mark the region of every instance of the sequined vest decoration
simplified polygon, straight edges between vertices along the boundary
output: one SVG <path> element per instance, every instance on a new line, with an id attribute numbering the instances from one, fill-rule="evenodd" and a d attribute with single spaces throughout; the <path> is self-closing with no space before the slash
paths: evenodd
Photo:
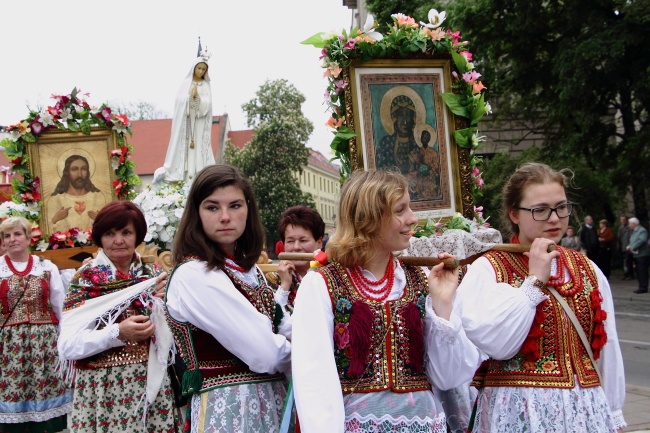
<path id="1" fill-rule="evenodd" d="M 510 386 L 572 388 L 576 386 L 575 379 L 576 375 L 581 388 L 600 386 L 598 376 L 580 338 L 558 301 L 545 289 L 548 299 L 539 306 L 545 315 L 541 328 L 543 334 L 536 339 L 540 355 L 538 359 L 528 360 L 521 351 L 509 360 L 497 360 L 490 358 L 479 368 L 472 384 L 477 387 L 486 386 Z M 582 278 L 584 282 L 583 290 L 571 296 L 564 296 L 566 301 L 576 314 L 589 341 L 593 338 L 594 311 L 592 305 L 590 294 L 597 284 L 597 277 L 591 264 L 580 252 L 564 249 L 566 253 L 566 264 L 578 278 Z M 492 250 L 484 254 L 495 270 L 497 281 L 509 284 L 516 288 L 520 287 L 528 273 L 527 261 L 522 260 L 523 255 Z"/>
<path id="2" fill-rule="evenodd" d="M 126 341 L 124 346 L 111 348 L 94 355 L 74 362 L 75 368 L 82 369 L 95 369 L 134 364 L 148 362 L 150 338 L 138 342 Z M 131 316 L 142 314 L 138 311 L 133 306 L 129 306 L 116 320 L 115 323 L 119 323 Z"/>
<path id="3" fill-rule="evenodd" d="M 182 392 L 184 396 L 226 386 L 282 380 L 286 377 L 282 373 L 275 374 L 257 373 L 250 370 L 246 364 L 226 349 L 210 334 L 187 322 L 181 322 L 174 319 L 167 313 L 167 320 L 175 339 L 178 351 L 177 356 L 181 356 L 187 368 L 182 379 Z M 267 286 L 258 269 L 258 280 L 262 282 L 256 289 L 235 278 L 226 268 L 225 272 L 235 287 L 259 312 L 267 316 L 273 322 L 276 311 L 276 307 L 273 290 Z M 173 276 L 173 272 L 186 262 L 182 262 L 174 268 L 170 277 L 170 282 Z"/>
<path id="4" fill-rule="evenodd" d="M 420 268 L 402 265 L 406 275 L 406 285 L 404 294 L 400 299 L 386 302 L 377 302 L 363 298 L 354 287 L 346 271 L 340 264 L 333 262 L 317 270 L 325 279 L 332 303 L 334 314 L 334 337 L 335 359 L 342 388 L 344 394 L 390 390 L 394 392 L 406 392 L 430 390 L 431 386 L 425 373 L 425 358 L 422 331 L 424 325 L 425 303 L 428 292 L 427 278 Z M 350 351 L 352 347 L 350 328 L 355 313 L 353 306 L 357 301 L 367 305 L 372 315 L 372 323 L 367 337 L 371 339 L 370 349 L 365 362 L 365 369 L 361 375 L 350 375 Z M 415 337 L 414 327 L 420 327 L 419 342 L 422 346 L 421 359 L 417 360 L 411 359 L 410 342 L 409 336 Z M 417 311 L 417 323 L 413 326 L 406 318 L 405 313 L 409 307 Z"/>
<path id="5" fill-rule="evenodd" d="M 45 271 L 42 275 L 38 276 L 30 275 L 23 277 L 14 275 L 0 279 L 0 311 L 2 315 L 0 319 L 4 324 L 5 327 L 23 324 L 58 324 L 58 320 L 52 309 L 50 301 L 50 289 L 49 285 L 50 275 L 50 271 Z M 11 311 L 11 316 L 7 316 Z"/>
<path id="6" fill-rule="evenodd" d="M 74 362 L 75 368 L 82 369 L 95 369 L 143 363 L 148 361 L 150 338 L 136 342 L 127 340 L 123 346 L 111 348 L 89 357 Z M 138 308 L 132 304 L 125 309 L 115 321 L 116 325 L 131 316 L 147 314 L 146 312 Z M 143 277 L 150 276 L 156 276 L 160 274 L 160 269 L 149 263 L 143 263 L 142 269 Z"/>

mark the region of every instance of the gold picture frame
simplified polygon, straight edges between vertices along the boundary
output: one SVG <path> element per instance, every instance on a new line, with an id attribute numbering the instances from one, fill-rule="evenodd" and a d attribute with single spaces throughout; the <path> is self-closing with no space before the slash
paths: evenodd
<path id="1" fill-rule="evenodd" d="M 110 152 L 119 146 L 115 130 L 100 128 L 92 128 L 89 134 L 64 130 L 53 130 L 44 132 L 39 138 L 38 143 L 29 143 L 27 148 L 30 172 L 41 181 L 42 204 L 39 226 L 47 239 L 56 232 L 68 230 L 74 228 L 85 230 L 91 226 L 95 214 L 103 205 L 118 199 L 113 186 L 115 173 L 111 163 Z M 67 211 L 67 216 L 55 222 L 56 214 L 62 208 Z M 68 193 L 79 190 L 86 191 L 83 195 L 77 196 Z M 70 175 L 70 172 L 83 173 L 79 181 L 79 174 Z"/>
<path id="2" fill-rule="evenodd" d="M 350 159 L 352 170 L 385 169 L 397 169 L 409 179 L 411 206 L 420 220 L 451 218 L 457 211 L 470 219 L 473 214 L 473 198 L 469 149 L 461 148 L 454 143 L 454 132 L 467 127 L 467 119 L 456 116 L 448 109 L 441 97 L 441 93 L 452 93 L 452 72 L 453 64 L 451 59 L 379 59 L 363 62 L 356 61 L 343 71 L 343 78 L 351 91 L 345 92 L 345 108 L 346 124 L 357 134 L 349 143 Z"/>

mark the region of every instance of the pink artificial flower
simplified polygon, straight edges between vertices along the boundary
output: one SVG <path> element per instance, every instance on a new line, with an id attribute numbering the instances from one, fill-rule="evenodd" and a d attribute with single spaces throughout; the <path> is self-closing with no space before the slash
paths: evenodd
<path id="1" fill-rule="evenodd" d="M 432 40 L 437 41 L 438 41 L 442 40 L 445 36 L 445 31 L 439 27 L 432 30 L 431 30 L 429 34 Z"/>
<path id="2" fill-rule="evenodd" d="M 479 73 L 475 71 L 470 71 L 472 72 L 467 72 L 462 75 L 463 78 L 468 84 L 473 85 L 477 79 L 483 76 Z"/>
<path id="3" fill-rule="evenodd" d="M 476 166 L 475 166 L 472 171 L 472 175 L 474 176 L 478 176 L 480 175 L 480 171 L 478 167 Z M 475 209 L 476 211 L 476 208 Z"/>
<path id="4" fill-rule="evenodd" d="M 468 62 L 470 62 L 472 61 L 473 55 L 471 52 L 467 51 L 464 51 L 460 52 L 460 54 L 465 57 Z"/>
<path id="5" fill-rule="evenodd" d="M 459 31 L 453 32 L 450 30 L 448 30 L 447 33 L 451 37 L 453 41 L 453 45 L 456 45 L 460 41 L 461 35 Z"/>
<path id="6" fill-rule="evenodd" d="M 343 124 L 343 118 L 336 119 L 332 116 L 330 116 L 330 117 L 326 123 L 326 125 L 334 129 L 336 129 L 340 128 Z"/>
<path id="7" fill-rule="evenodd" d="M 357 40 L 355 39 L 357 38 L 350 38 L 346 43 L 344 46 L 344 49 L 351 50 L 352 50 L 355 48 Z"/>
<path id="8" fill-rule="evenodd" d="M 36 135 L 38 135 L 42 133 L 43 129 L 43 125 L 38 121 L 39 117 L 37 117 L 33 123 L 31 123 L 30 127 L 32 132 Z"/>
<path id="9" fill-rule="evenodd" d="M 409 28 L 416 28 L 420 26 L 418 25 L 412 17 L 406 15 L 401 13 L 397 13 L 390 16 L 396 21 L 397 27 L 401 27 L 403 26 Z"/>
<path id="10" fill-rule="evenodd" d="M 335 94 L 339 94 L 341 90 L 345 89 L 346 88 L 348 84 L 346 83 L 342 80 L 336 80 L 334 83 L 336 90 L 335 89 Z"/>
<path id="11" fill-rule="evenodd" d="M 101 116 L 104 120 L 109 121 L 112 113 L 110 108 L 108 107 L 103 107 L 103 108 L 100 113 Z"/>
<path id="12" fill-rule="evenodd" d="M 342 71 L 341 67 L 335 64 L 334 65 L 330 65 L 325 71 L 323 74 L 324 77 L 330 76 L 334 78 L 338 77 Z"/>
<path id="13" fill-rule="evenodd" d="M 114 115 L 114 117 L 117 121 L 123 125 L 128 126 L 130 125 L 130 122 L 127 116 L 123 114 L 118 114 Z"/>
<path id="14" fill-rule="evenodd" d="M 325 48 L 324 47 L 321 51 L 321 56 L 320 54 L 319 60 L 323 59 L 324 58 L 327 56 L 327 49 Z"/>
<path id="15" fill-rule="evenodd" d="M 452 71 L 452 76 L 456 79 L 458 79 L 458 73 L 456 71 Z"/>
<path id="16" fill-rule="evenodd" d="M 486 89 L 486 85 L 485 87 L 482 82 L 477 82 L 473 84 L 472 92 L 475 94 L 479 93 L 484 89 Z"/>

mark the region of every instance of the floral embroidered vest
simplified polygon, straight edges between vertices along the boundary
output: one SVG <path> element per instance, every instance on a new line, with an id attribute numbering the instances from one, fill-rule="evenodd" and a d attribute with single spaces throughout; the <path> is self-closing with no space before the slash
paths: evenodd
<path id="1" fill-rule="evenodd" d="M 384 391 L 405 392 L 430 390 L 431 386 L 425 372 L 424 318 L 425 314 L 425 302 L 428 291 L 428 285 L 426 277 L 422 270 L 416 267 L 402 265 L 405 271 L 407 282 L 403 296 L 398 300 L 386 302 L 377 302 L 363 298 L 354 287 L 346 271 L 340 264 L 334 262 L 316 270 L 324 277 L 329 291 L 334 313 L 334 341 L 335 359 L 343 393 Z"/>
<path id="2" fill-rule="evenodd" d="M 182 382 L 182 392 L 184 396 L 207 391 L 221 387 L 252 383 L 275 381 L 284 379 L 284 374 L 275 374 L 257 373 L 250 370 L 246 364 L 231 353 L 218 342 L 212 335 L 187 322 L 180 322 L 172 318 L 167 311 L 167 320 L 175 339 L 178 353 L 185 363 L 187 370 L 183 375 Z M 224 271 L 237 289 L 257 310 L 268 317 L 273 323 L 278 313 L 275 302 L 273 290 L 265 284 L 262 275 L 258 273 L 258 280 L 262 282 L 260 286 L 254 288 L 234 277 L 226 268 Z M 182 262 L 174 268 L 169 280 L 173 278 L 173 272 L 186 262 Z"/>
<path id="3" fill-rule="evenodd" d="M 38 276 L 30 275 L 23 277 L 15 275 L 0 279 L 0 313 L 2 313 L 2 320 L 6 327 L 25 323 L 38 324 L 58 324 L 58 319 L 52 310 L 52 306 L 50 302 L 50 286 L 49 288 L 50 275 L 50 271 L 45 271 L 42 275 Z M 11 316 L 7 316 L 11 311 Z"/>
<path id="4" fill-rule="evenodd" d="M 538 305 L 538 313 L 543 319 L 541 324 L 534 322 L 529 333 L 529 338 L 534 331 L 539 337 L 532 339 L 540 356 L 535 359 L 527 358 L 521 351 L 512 358 L 507 360 L 488 359 L 479 367 L 472 384 L 477 387 L 486 386 L 513 386 L 567 388 L 575 387 L 575 376 L 582 387 L 592 387 L 600 385 L 597 373 L 581 340 L 560 304 L 545 288 L 544 290 L 549 299 Z M 566 264 L 578 278 L 582 278 L 584 283 L 583 290 L 571 296 L 564 296 L 566 301 L 576 314 L 589 341 L 593 340 L 594 322 L 594 311 L 590 294 L 597 286 L 597 279 L 594 269 L 584 255 L 576 251 L 565 249 Z M 523 255 L 491 250 L 485 254 L 495 270 L 497 281 L 507 283 L 518 289 L 528 274 L 528 267 Z"/>

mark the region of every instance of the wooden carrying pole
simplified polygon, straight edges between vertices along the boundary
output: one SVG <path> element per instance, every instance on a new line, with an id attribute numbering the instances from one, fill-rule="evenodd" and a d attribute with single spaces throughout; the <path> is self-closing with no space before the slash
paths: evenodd
<path id="1" fill-rule="evenodd" d="M 399 260 L 406 264 L 417 266 L 425 266 L 430 267 L 435 266 L 442 262 L 445 263 L 444 267 L 448 269 L 454 269 L 462 265 L 470 264 L 484 253 L 480 253 L 458 261 L 456 258 L 449 258 L 441 259 L 434 257 L 399 256 Z M 518 244 L 495 244 L 489 249 L 493 250 L 517 253 L 530 252 L 530 245 Z M 309 261 L 313 260 L 313 253 L 292 253 L 284 252 L 279 254 L 279 260 L 300 261 Z M 548 252 L 555 250 L 555 245 L 551 245 Z"/>

